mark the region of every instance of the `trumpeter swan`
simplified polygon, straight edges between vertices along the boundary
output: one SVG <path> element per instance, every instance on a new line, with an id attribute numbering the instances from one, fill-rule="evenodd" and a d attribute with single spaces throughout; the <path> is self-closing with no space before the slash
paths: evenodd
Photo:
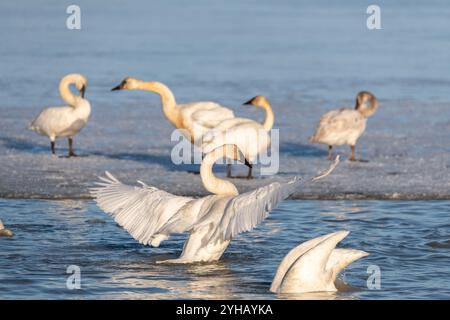
<path id="1" fill-rule="evenodd" d="M 315 133 L 310 139 L 311 142 L 326 144 L 329 150 L 328 158 L 331 159 L 332 155 L 332 149 L 333 145 L 341 145 L 346 144 L 351 146 L 352 153 L 350 159 L 352 161 L 356 161 L 355 156 L 355 145 L 360 136 L 362 135 L 366 127 L 367 118 L 374 114 L 378 107 L 378 100 L 371 92 L 363 91 L 358 93 L 356 100 L 356 104 L 354 109 L 344 108 L 337 110 L 333 110 L 328 112 L 321 117 L 320 121 Z"/>
<path id="2" fill-rule="evenodd" d="M 127 77 L 117 86 L 112 89 L 113 91 L 118 90 L 143 90 L 156 93 L 160 96 L 163 112 L 167 119 L 178 129 L 183 129 L 184 134 L 187 134 L 192 143 L 197 143 L 204 133 L 226 119 L 234 118 L 233 111 L 214 102 L 195 102 L 184 104 L 177 104 L 174 96 L 171 90 L 165 85 L 159 82 L 153 81 L 142 81 L 131 77 Z"/>
<path id="3" fill-rule="evenodd" d="M 239 194 L 235 185 L 228 181 L 215 177 L 212 170 L 214 163 L 219 159 L 226 157 L 237 160 L 239 156 L 235 146 L 228 145 L 219 147 L 204 157 L 200 170 L 201 179 L 204 186 L 208 191 L 214 194 L 198 199 L 174 195 L 138 181 L 142 186 L 138 187 L 125 185 L 107 172 L 107 178 L 102 178 L 97 187 L 93 188 L 91 192 L 100 208 L 111 215 L 117 223 L 130 233 L 133 238 L 145 245 L 159 246 L 160 242 L 169 238 L 169 234 L 176 233 L 190 232 L 189 236 L 185 243 L 181 256 L 177 259 L 163 261 L 170 263 L 187 263 L 218 260 L 226 249 L 233 237 L 240 233 L 249 231 L 266 218 L 274 206 L 294 192 L 301 181 L 297 178 L 285 183 L 273 183 L 250 192 Z M 333 170 L 339 160 L 337 158 L 335 163 L 325 172 L 316 179 L 326 176 Z"/>
<path id="4" fill-rule="evenodd" d="M 348 231 L 340 231 L 309 240 L 292 249 L 284 258 L 278 268 L 272 283 L 270 290 L 276 293 L 299 293 L 329 291 L 337 291 L 334 283 L 339 272 L 355 261 L 370 254 L 360 250 L 335 248 L 337 244 L 345 238 L 349 233 Z"/>
<path id="5" fill-rule="evenodd" d="M 91 111 L 91 107 L 89 101 L 84 98 L 87 82 L 86 78 L 79 74 L 67 74 L 60 82 L 59 87 L 59 91 L 62 98 L 69 106 L 45 108 L 30 124 L 28 128 L 40 134 L 49 137 L 51 144 L 51 148 L 52 154 L 55 154 L 55 140 L 58 138 L 67 137 L 69 146 L 69 157 L 76 156 L 73 149 L 73 137 L 85 127 L 89 118 Z M 80 96 L 76 96 L 71 92 L 69 86 L 73 83 L 80 93 Z"/>
<path id="6" fill-rule="evenodd" d="M 13 232 L 12 231 L 5 228 L 1 220 L 0 221 L 0 237 L 11 237 L 13 236 Z"/>
<path id="7" fill-rule="evenodd" d="M 236 118 L 224 120 L 211 130 L 204 134 L 202 144 L 202 150 L 205 154 L 210 152 L 221 145 L 228 144 L 232 144 L 237 145 L 240 150 L 249 164 L 248 178 L 252 178 L 252 165 L 258 156 L 267 150 L 271 141 L 269 133 L 273 126 L 274 122 L 274 114 L 271 106 L 268 100 L 263 96 L 257 96 L 244 103 L 244 105 L 252 105 L 261 108 L 265 111 L 266 115 L 265 119 L 263 123 L 259 123 L 253 120 L 245 118 Z M 231 177 L 231 164 L 228 164 L 227 173 L 227 177 Z"/>

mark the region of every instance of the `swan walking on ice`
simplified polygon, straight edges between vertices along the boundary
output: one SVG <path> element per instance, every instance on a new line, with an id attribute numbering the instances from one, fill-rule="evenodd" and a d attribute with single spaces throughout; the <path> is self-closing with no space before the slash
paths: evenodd
<path id="1" fill-rule="evenodd" d="M 0 221 L 0 237 L 11 237 L 13 236 L 13 232 L 10 230 L 5 228 L 1 220 Z"/>
<path id="2" fill-rule="evenodd" d="M 167 86 L 162 83 L 154 81 L 142 81 L 131 77 L 127 77 L 117 86 L 111 89 L 112 91 L 119 90 L 142 90 L 156 93 L 160 96 L 163 112 L 168 121 L 178 129 L 182 129 L 184 134 L 190 139 L 193 144 L 198 144 L 205 132 L 216 126 L 222 121 L 226 119 L 234 118 L 233 111 L 214 102 L 194 102 L 178 105 L 172 92 Z"/>
<path id="3" fill-rule="evenodd" d="M 375 113 L 378 107 L 378 100 L 371 92 L 363 91 L 358 93 L 356 100 L 356 104 L 354 109 L 344 108 L 337 110 L 333 110 L 328 112 L 321 117 L 320 121 L 315 133 L 310 139 L 311 142 L 324 144 L 328 145 L 329 151 L 328 157 L 331 161 L 332 155 L 332 151 L 333 145 L 350 145 L 352 153 L 350 159 L 352 161 L 356 161 L 355 156 L 355 146 L 357 141 L 364 131 L 365 131 L 367 119 Z"/>
<path id="4" fill-rule="evenodd" d="M 73 149 L 73 137 L 83 129 L 87 123 L 91 112 L 91 107 L 89 101 L 84 98 L 87 82 L 86 78 L 79 74 L 67 74 L 61 81 L 59 87 L 59 91 L 62 98 L 69 106 L 45 108 L 30 124 L 28 128 L 40 134 L 49 137 L 51 144 L 51 152 L 55 155 L 55 141 L 57 138 L 68 137 L 69 150 L 68 157 L 76 156 Z M 76 96 L 71 92 L 69 86 L 73 83 L 80 93 L 80 96 Z"/>
<path id="5" fill-rule="evenodd" d="M 269 133 L 273 126 L 274 122 L 274 114 L 271 105 L 265 96 L 257 96 L 244 103 L 244 105 L 252 105 L 256 107 L 261 108 L 265 111 L 266 115 L 264 122 L 260 123 L 251 119 L 243 118 L 236 118 L 224 120 L 211 130 L 204 134 L 202 144 L 202 151 L 206 154 L 210 152 L 219 146 L 227 144 L 235 144 L 243 154 L 247 162 L 249 169 L 247 177 L 248 179 L 252 177 L 252 164 L 256 161 L 257 157 L 268 149 L 271 141 Z M 227 164 L 227 177 L 231 178 L 231 164 Z"/>
<path id="6" fill-rule="evenodd" d="M 181 256 L 177 259 L 162 261 L 169 263 L 186 263 L 214 261 L 220 259 L 233 237 L 243 232 L 249 231 L 266 218 L 271 210 L 280 202 L 293 193 L 301 182 L 297 177 L 286 183 L 275 182 L 263 187 L 239 195 L 237 188 L 229 181 L 217 178 L 212 171 L 213 165 L 217 160 L 225 157 L 235 160 L 241 158 L 236 146 L 226 145 L 218 148 L 206 155 L 202 162 L 200 170 L 201 179 L 205 188 L 213 194 L 199 199 L 174 195 L 138 181 L 142 186 L 138 187 L 125 185 L 107 172 L 107 178 L 101 178 L 102 182 L 97 183 L 99 186 L 90 190 L 100 208 L 111 215 L 117 223 L 130 233 L 133 238 L 145 245 L 159 246 L 160 242 L 169 238 L 169 234 L 189 232 L 190 234 L 184 245 Z M 338 157 L 328 170 L 314 179 L 319 179 L 331 173 L 338 163 Z"/>
<path id="7" fill-rule="evenodd" d="M 304 242 L 290 251 L 282 261 L 278 268 L 270 289 L 273 293 L 299 293 L 329 291 L 337 291 L 334 283 L 339 272 L 355 261 L 370 254 L 360 250 L 335 248 L 337 244 L 345 238 L 349 233 L 349 231 L 340 231 L 332 233 Z"/>

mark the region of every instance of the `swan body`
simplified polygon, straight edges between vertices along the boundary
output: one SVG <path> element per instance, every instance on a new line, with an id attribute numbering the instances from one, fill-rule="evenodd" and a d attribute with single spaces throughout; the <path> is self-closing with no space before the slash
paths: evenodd
<path id="1" fill-rule="evenodd" d="M 264 96 L 256 96 L 244 104 L 250 104 L 265 110 L 266 114 L 266 119 L 262 124 L 250 119 L 244 118 L 234 118 L 224 120 L 208 132 L 203 135 L 202 148 L 203 153 L 207 154 L 221 145 L 230 144 L 236 145 L 243 154 L 245 158 L 250 164 L 254 163 L 259 155 L 266 151 L 270 145 L 271 141 L 269 133 L 273 126 L 274 120 L 274 115 L 270 104 Z M 248 177 L 250 179 L 252 167 L 250 165 Z M 231 177 L 230 166 L 228 172 L 228 177 Z"/>
<path id="2" fill-rule="evenodd" d="M 228 145 L 217 148 L 205 156 L 201 165 L 200 174 L 204 187 L 213 194 L 199 199 L 177 196 L 147 185 L 141 182 L 141 187 L 128 186 L 123 184 L 109 173 L 91 192 L 100 208 L 111 215 L 117 223 L 130 233 L 133 238 L 145 245 L 159 246 L 160 242 L 169 238 L 170 234 L 177 233 L 189 232 L 189 236 L 185 243 L 181 256 L 177 259 L 163 261 L 169 263 L 185 263 L 215 261 L 220 258 L 232 239 L 237 235 L 243 232 L 249 231 L 266 218 L 274 206 L 294 192 L 301 181 L 296 178 L 286 183 L 280 183 L 276 182 L 249 192 L 239 194 L 237 189 L 231 182 L 215 177 L 212 171 L 213 164 L 220 158 L 240 159 L 240 155 L 235 146 Z"/>
<path id="3" fill-rule="evenodd" d="M 159 82 L 153 81 L 146 82 L 130 77 L 126 77 L 120 84 L 111 90 L 142 90 L 154 92 L 160 95 L 163 113 L 169 121 L 178 129 L 182 129 L 184 134 L 190 139 L 192 143 L 198 144 L 204 133 L 217 125 L 222 121 L 226 119 L 234 118 L 233 111 L 214 102 L 195 102 L 183 104 L 177 104 L 174 96 L 171 90 L 165 85 Z"/>
<path id="4" fill-rule="evenodd" d="M 320 121 L 315 133 L 310 139 L 311 142 L 325 144 L 329 146 L 329 157 L 331 160 L 331 153 L 333 145 L 351 145 L 352 153 L 350 160 L 355 161 L 355 146 L 357 141 L 365 130 L 368 117 L 374 114 L 378 107 L 378 101 L 374 95 L 365 91 L 363 91 L 357 94 L 356 105 L 354 109 L 345 108 L 329 111 L 321 117 Z"/>
<path id="5" fill-rule="evenodd" d="M 235 144 L 242 152 L 245 158 L 251 163 L 255 162 L 257 156 L 268 148 L 270 144 L 270 137 L 261 124 L 249 119 L 241 118 L 236 118 L 234 119 L 226 120 L 219 124 L 217 127 L 205 134 L 202 146 L 202 151 L 206 154 L 220 146 L 226 144 Z"/>
<path id="6" fill-rule="evenodd" d="M 271 292 L 278 293 L 299 293 L 329 291 L 337 291 L 334 283 L 340 271 L 355 261 L 370 254 L 361 250 L 347 249 L 335 249 L 336 245 L 346 237 L 350 233 L 347 231 L 338 231 L 340 232 L 331 233 L 305 242 L 296 247 L 289 252 L 282 261 L 277 270 L 271 286 Z"/>
<path id="7" fill-rule="evenodd" d="M 72 145 L 74 136 L 80 132 L 87 124 L 91 111 L 91 107 L 89 101 L 83 98 L 87 83 L 86 78 L 79 74 L 68 74 L 60 81 L 59 89 L 61 96 L 68 106 L 56 107 L 50 107 L 43 110 L 29 125 L 29 129 L 34 131 L 41 135 L 47 136 L 50 140 L 52 153 L 55 154 L 55 139 L 67 137 L 69 141 L 69 156 L 74 156 Z M 73 95 L 69 88 L 70 84 L 75 84 L 76 88 L 80 91 L 80 96 Z"/>
<path id="8" fill-rule="evenodd" d="M 0 237 L 11 237 L 13 236 L 13 232 L 12 231 L 5 228 L 1 220 L 0 221 Z"/>

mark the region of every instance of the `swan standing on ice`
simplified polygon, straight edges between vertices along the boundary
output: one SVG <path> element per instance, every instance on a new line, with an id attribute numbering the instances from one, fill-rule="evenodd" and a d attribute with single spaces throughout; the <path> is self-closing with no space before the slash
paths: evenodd
<path id="1" fill-rule="evenodd" d="M 1 220 L 0 221 L 0 237 L 11 237 L 13 236 L 13 232 L 5 228 Z"/>
<path id="2" fill-rule="evenodd" d="M 91 111 L 91 107 L 89 101 L 84 98 L 87 82 L 86 78 L 79 74 L 67 74 L 61 81 L 59 87 L 59 91 L 62 98 L 69 106 L 45 108 L 31 123 L 29 129 L 46 136 L 50 138 L 52 154 L 55 154 L 55 141 L 57 138 L 68 137 L 69 150 L 68 157 L 76 156 L 73 149 L 73 137 L 85 127 L 89 118 Z M 80 93 L 80 96 L 74 96 L 69 87 L 73 83 Z"/>
<path id="3" fill-rule="evenodd" d="M 143 90 L 156 93 L 160 96 L 163 112 L 166 118 L 178 129 L 183 129 L 187 131 L 184 134 L 188 133 L 188 138 L 196 145 L 204 133 L 226 119 L 234 118 L 233 111 L 214 102 L 195 102 L 184 104 L 177 104 L 174 96 L 171 90 L 165 85 L 159 82 L 153 81 L 146 82 L 131 77 L 127 77 L 117 86 L 112 89 L 112 91 L 119 90 Z"/>
<path id="4" fill-rule="evenodd" d="M 240 155 L 235 146 L 226 145 L 218 148 L 206 155 L 202 162 L 200 172 L 203 185 L 210 192 L 214 194 L 198 199 L 174 195 L 138 181 L 143 187 L 137 187 L 124 185 L 109 173 L 91 192 L 100 208 L 114 217 L 115 221 L 126 230 L 137 240 L 145 245 L 159 246 L 160 242 L 169 238 L 169 234 L 176 233 L 190 232 L 189 236 L 185 243 L 181 256 L 177 259 L 162 261 L 170 263 L 187 263 L 213 261 L 220 259 L 233 237 L 243 232 L 249 231 L 266 218 L 273 207 L 293 193 L 301 181 L 296 178 L 286 183 L 273 183 L 250 192 L 239 194 L 237 188 L 231 182 L 215 177 L 212 170 L 214 163 L 219 159 L 226 157 L 233 159 L 238 159 Z M 335 163 L 324 173 L 316 179 L 326 176 L 333 170 L 339 160 L 337 158 Z"/>
<path id="5" fill-rule="evenodd" d="M 299 293 L 329 291 L 337 291 L 334 283 L 339 272 L 355 261 L 361 258 L 370 255 L 366 252 L 352 249 L 335 249 L 336 245 L 346 237 L 350 233 L 347 231 L 340 231 L 309 240 L 301 244 L 289 252 L 282 261 L 278 268 L 270 289 L 273 293 Z"/>
<path id="6" fill-rule="evenodd" d="M 366 123 L 368 118 L 375 113 L 378 107 L 378 100 L 371 92 L 363 91 L 357 94 L 355 109 L 344 108 L 330 111 L 322 116 L 315 133 L 309 140 L 312 142 L 325 144 L 329 146 L 329 151 L 328 158 L 331 159 L 332 155 L 332 149 L 333 145 L 341 145 L 346 144 L 351 146 L 352 153 L 350 159 L 352 161 L 356 161 L 355 156 L 355 144 L 366 128 Z"/>
<path id="7" fill-rule="evenodd" d="M 268 149 L 271 141 L 269 133 L 273 126 L 274 122 L 274 114 L 271 106 L 268 100 L 263 96 L 257 96 L 244 103 L 244 105 L 253 105 L 265 110 L 266 116 L 264 122 L 261 124 L 253 120 L 245 118 L 236 118 L 224 120 L 211 130 L 204 134 L 202 144 L 202 150 L 205 155 L 221 145 L 230 144 L 236 145 L 243 154 L 245 159 L 248 163 L 249 170 L 246 178 L 252 178 L 252 164 L 256 161 L 257 157 Z M 231 164 L 227 165 L 227 177 L 231 177 Z"/>

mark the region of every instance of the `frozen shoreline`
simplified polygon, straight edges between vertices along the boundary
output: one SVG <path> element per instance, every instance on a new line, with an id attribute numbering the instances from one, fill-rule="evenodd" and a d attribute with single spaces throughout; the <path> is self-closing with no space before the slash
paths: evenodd
<path id="1" fill-rule="evenodd" d="M 127 119 L 122 118 L 125 111 L 111 106 L 94 106 L 94 113 L 89 124 L 75 140 L 75 146 L 81 158 L 52 158 L 46 138 L 24 129 L 31 114 L 35 114 L 37 110 L 29 108 L 2 108 L 4 116 L 0 121 L 3 129 L 0 138 L 0 198 L 68 199 L 91 199 L 88 190 L 106 169 L 126 183 L 135 184 L 138 179 L 157 187 L 178 195 L 203 196 L 208 194 L 201 184 L 199 174 L 190 173 L 198 170 L 198 165 L 173 165 L 170 160 L 170 151 L 175 142 L 170 141 L 171 127 L 163 117 L 157 101 L 153 100 L 127 110 Z M 450 151 L 445 142 L 450 135 L 449 121 L 438 116 L 448 108 L 446 104 L 432 104 L 418 108 L 398 102 L 381 101 L 380 111 L 368 122 L 368 127 L 357 148 L 357 157 L 371 160 L 367 163 L 353 163 L 348 161 L 349 147 L 339 147 L 335 151 L 342 155 L 342 162 L 332 175 L 319 182 L 306 184 L 293 195 L 293 199 L 450 199 Z M 295 175 L 307 178 L 315 175 L 328 166 L 325 146 L 310 144 L 307 140 L 320 114 L 330 108 L 326 102 L 309 109 L 304 101 L 292 104 L 273 101 L 273 105 L 278 114 L 275 127 L 280 129 L 280 169 L 278 175 L 260 177 L 256 169 L 254 180 L 232 179 L 241 193 L 275 181 L 284 181 Z M 297 105 L 305 105 L 300 126 L 295 118 L 286 116 Z M 407 125 L 397 122 L 395 115 L 413 109 Z M 67 141 L 57 141 L 57 153 L 64 156 L 67 152 Z M 215 166 L 219 176 L 225 176 L 225 166 Z M 235 172 L 245 176 L 246 167 L 239 166 Z M 258 112 L 250 111 L 246 116 L 254 118 L 261 116 Z"/>

